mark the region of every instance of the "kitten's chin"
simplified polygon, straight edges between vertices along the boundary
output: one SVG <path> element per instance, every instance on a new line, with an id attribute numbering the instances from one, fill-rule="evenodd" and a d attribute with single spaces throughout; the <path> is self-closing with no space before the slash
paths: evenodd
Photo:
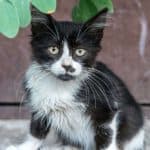
<path id="1" fill-rule="evenodd" d="M 65 81 L 75 80 L 74 79 L 76 78 L 74 76 L 67 74 L 62 74 L 57 76 L 60 80 Z"/>

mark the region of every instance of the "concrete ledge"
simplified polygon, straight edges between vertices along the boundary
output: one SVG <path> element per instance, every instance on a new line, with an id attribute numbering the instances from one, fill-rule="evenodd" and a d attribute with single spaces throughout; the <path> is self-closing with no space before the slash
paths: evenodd
<path id="1" fill-rule="evenodd" d="M 27 120 L 0 120 L 0 150 L 5 150 L 5 149 L 8 145 L 21 143 L 25 138 L 28 132 L 29 128 L 29 121 Z M 146 134 L 145 138 L 146 146 L 146 150 L 150 150 L 150 121 L 146 121 L 145 126 L 145 130 Z M 53 134 L 51 135 L 49 135 L 46 141 L 45 145 L 50 145 L 50 144 L 55 142 L 55 139 L 53 139 Z"/>

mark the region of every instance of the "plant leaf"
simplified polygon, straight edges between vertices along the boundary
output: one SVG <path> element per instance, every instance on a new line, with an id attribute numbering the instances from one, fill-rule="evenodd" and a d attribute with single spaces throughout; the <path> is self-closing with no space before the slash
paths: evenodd
<path id="1" fill-rule="evenodd" d="M 19 17 L 20 26 L 22 27 L 26 27 L 28 24 L 29 26 L 29 24 L 31 20 L 30 5 L 30 0 L 11 0 L 11 1 L 15 6 L 17 8 L 17 12 Z"/>
<path id="2" fill-rule="evenodd" d="M 91 0 L 95 6 L 98 10 L 102 10 L 104 8 L 108 8 L 109 12 L 112 13 L 113 13 L 114 9 L 113 11 L 113 5 L 112 0 Z"/>
<path id="3" fill-rule="evenodd" d="M 72 17 L 73 21 L 78 22 L 82 22 L 86 21 L 97 13 L 104 8 L 108 8 L 109 12 L 111 12 L 112 14 L 113 10 L 113 5 L 111 0 L 80 0 L 78 4 L 73 8 L 72 13 Z"/>
<path id="4" fill-rule="evenodd" d="M 45 13 L 51 13 L 55 12 L 56 8 L 56 0 L 32 0 L 31 3 L 37 8 L 41 11 Z"/>
<path id="5" fill-rule="evenodd" d="M 0 0 L 0 33 L 1 33 L 10 38 L 11 38 L 15 37 L 19 29 L 19 18 L 17 12 L 17 10 L 13 4 L 14 3 L 12 3 L 8 0 Z"/>

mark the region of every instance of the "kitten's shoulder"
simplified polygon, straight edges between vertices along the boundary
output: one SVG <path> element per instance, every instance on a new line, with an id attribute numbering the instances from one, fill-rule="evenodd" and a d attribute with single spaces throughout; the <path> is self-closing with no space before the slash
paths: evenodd
<path id="1" fill-rule="evenodd" d="M 94 68 L 103 72 L 105 72 L 108 73 L 106 72 L 114 74 L 112 70 L 105 64 L 103 62 L 97 61 L 96 62 L 94 65 Z"/>

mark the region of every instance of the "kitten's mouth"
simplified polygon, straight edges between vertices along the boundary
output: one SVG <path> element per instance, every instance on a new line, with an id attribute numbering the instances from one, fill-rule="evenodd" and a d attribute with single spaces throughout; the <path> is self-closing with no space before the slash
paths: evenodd
<path id="1" fill-rule="evenodd" d="M 75 79 L 75 77 L 71 75 L 67 74 L 60 74 L 62 75 L 58 75 L 58 78 L 61 80 L 65 81 L 69 81 Z"/>

